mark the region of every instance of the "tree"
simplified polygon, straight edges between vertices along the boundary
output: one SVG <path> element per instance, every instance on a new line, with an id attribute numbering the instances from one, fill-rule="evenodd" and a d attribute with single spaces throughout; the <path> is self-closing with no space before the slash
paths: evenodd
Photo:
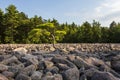
<path id="1" fill-rule="evenodd" d="M 47 22 L 48 23 L 41 24 L 36 27 L 40 30 L 42 29 L 44 32 L 45 33 L 49 36 L 48 38 L 53 44 L 54 49 L 55 47 L 55 45 L 54 44 L 62 38 L 60 37 L 63 37 L 66 33 L 67 32 L 63 31 L 56 30 L 56 28 L 53 23 Z M 42 34 L 43 34 L 43 33 L 42 32 Z"/>
<path id="2" fill-rule="evenodd" d="M 5 23 L 4 23 L 6 27 L 5 36 L 6 34 L 5 38 L 5 42 L 8 43 L 14 43 L 14 37 L 16 33 L 15 27 L 16 29 L 18 25 L 18 23 L 19 23 L 17 19 L 18 19 L 18 13 L 19 13 L 15 6 L 14 5 L 10 5 L 10 7 L 9 5 L 7 9 L 6 7 L 5 19 Z"/>
<path id="3" fill-rule="evenodd" d="M 4 29 L 5 29 L 3 24 L 4 14 L 2 10 L 0 8 L 0 43 L 4 43 Z"/>
<path id="4" fill-rule="evenodd" d="M 92 27 L 92 42 L 93 42 L 95 43 L 100 42 L 101 38 L 101 28 L 100 23 L 95 21 L 96 20 L 93 20 Z"/>
<path id="5" fill-rule="evenodd" d="M 83 23 L 83 25 L 81 27 L 81 36 L 82 34 L 81 38 L 80 38 L 82 42 L 87 43 L 93 42 L 92 41 L 92 33 L 93 35 L 92 31 L 91 24 L 86 21 L 87 22 Z"/>

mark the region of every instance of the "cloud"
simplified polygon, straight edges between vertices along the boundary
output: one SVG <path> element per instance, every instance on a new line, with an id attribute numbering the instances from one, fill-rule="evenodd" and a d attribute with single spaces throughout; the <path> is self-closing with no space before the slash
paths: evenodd
<path id="1" fill-rule="evenodd" d="M 102 24 L 108 26 L 112 21 L 116 21 L 116 22 L 120 21 L 120 6 L 119 8 L 120 4 L 120 0 L 104 0 L 101 4 L 94 9 L 95 14 L 97 15 L 96 18 L 97 19 L 101 22 L 104 23 Z M 99 17 L 98 18 L 98 16 L 99 16 Z"/>

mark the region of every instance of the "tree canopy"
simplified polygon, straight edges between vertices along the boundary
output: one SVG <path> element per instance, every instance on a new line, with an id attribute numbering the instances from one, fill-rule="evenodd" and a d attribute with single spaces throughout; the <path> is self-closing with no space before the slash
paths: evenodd
<path id="1" fill-rule="evenodd" d="M 15 5 L 10 5 L 5 9 L 5 13 L 1 8 L 0 11 L 0 43 L 5 43 L 3 44 L 12 43 L 37 43 L 35 44 L 44 43 L 120 43 L 120 23 L 116 23 L 115 21 L 111 22 L 110 26 L 105 26 L 107 27 L 101 26 L 100 22 L 93 20 L 92 24 L 87 21 L 83 22 L 83 24 L 79 25 L 75 24 L 74 22 L 70 24 L 66 23 L 60 24 L 57 20 L 53 18 L 54 19 L 47 19 L 49 20 L 44 19 L 40 16 L 35 15 L 34 17 L 29 18 L 28 15 L 23 12 L 18 11 Z"/>

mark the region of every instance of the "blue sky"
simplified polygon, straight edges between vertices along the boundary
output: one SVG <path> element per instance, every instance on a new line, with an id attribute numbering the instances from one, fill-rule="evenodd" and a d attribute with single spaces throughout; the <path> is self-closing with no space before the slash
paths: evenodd
<path id="1" fill-rule="evenodd" d="M 30 17 L 33 17 L 35 15 L 41 16 L 45 19 L 53 18 L 57 19 L 60 23 L 64 23 L 66 22 L 70 23 L 75 22 L 77 24 L 81 24 L 86 21 L 92 22 L 94 20 L 99 21 L 102 25 L 107 26 L 113 21 L 113 20 L 117 22 L 120 21 L 120 0 L 0 0 L 0 8 L 3 10 L 5 10 L 6 7 L 8 7 L 8 5 L 13 4 L 16 6 L 19 11 L 24 12 Z"/>

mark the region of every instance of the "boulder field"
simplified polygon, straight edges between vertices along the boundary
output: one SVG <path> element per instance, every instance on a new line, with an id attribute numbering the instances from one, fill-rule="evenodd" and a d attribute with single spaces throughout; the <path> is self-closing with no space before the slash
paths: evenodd
<path id="1" fill-rule="evenodd" d="M 89 49 L 88 51 L 88 46 L 86 50 L 82 50 L 82 48 L 80 47 L 74 47 L 60 48 L 60 47 L 55 49 L 51 47 L 48 48 L 50 48 L 49 50 L 43 49 L 41 49 L 37 46 L 33 48 L 20 46 L 18 47 L 4 46 L 0 45 L 0 80 L 120 80 L 120 53 L 119 46 L 118 44 L 116 50 L 109 46 L 109 48 L 103 51 L 104 47 L 99 49 L 103 49 L 99 51 L 96 47 L 95 49 L 97 49 L 92 51 Z"/>

